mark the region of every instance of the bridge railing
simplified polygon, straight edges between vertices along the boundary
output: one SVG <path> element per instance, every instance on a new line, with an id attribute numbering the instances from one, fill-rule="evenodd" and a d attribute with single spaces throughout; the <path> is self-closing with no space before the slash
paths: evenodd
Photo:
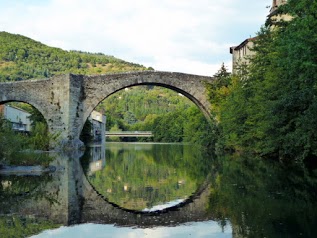
<path id="1" fill-rule="evenodd" d="M 152 132 L 153 131 L 106 131 L 105 136 L 108 137 L 152 137 L 154 136 Z"/>

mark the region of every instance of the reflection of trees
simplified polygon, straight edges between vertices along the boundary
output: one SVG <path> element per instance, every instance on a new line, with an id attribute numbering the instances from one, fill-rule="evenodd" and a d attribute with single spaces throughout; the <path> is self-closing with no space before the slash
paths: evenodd
<path id="1" fill-rule="evenodd" d="M 45 185 L 51 180 L 51 176 L 31 176 L 27 177 L 23 176 L 6 176 L 0 178 L 0 205 L 1 209 L 0 222 L 0 237 L 26 237 L 40 232 L 47 229 L 51 229 L 58 226 L 52 222 L 45 219 L 36 218 L 24 215 L 19 211 L 19 207 L 26 202 L 31 201 L 35 204 L 42 199 L 50 200 L 51 199 L 45 190 Z M 21 215 L 11 215 L 19 212 Z"/>
<path id="2" fill-rule="evenodd" d="M 195 192 L 205 177 L 204 174 L 197 171 L 203 167 L 198 164 L 202 161 L 200 153 L 191 147 L 180 145 L 175 145 L 167 144 L 163 145 L 153 144 L 147 150 L 143 150 L 141 145 L 132 144 L 128 145 L 121 144 L 124 148 L 118 148 L 118 144 L 112 143 L 106 146 L 107 149 L 106 154 L 106 167 L 102 170 L 97 172 L 88 178 L 97 191 L 104 195 L 108 200 L 128 209 L 140 210 L 145 208 L 164 203 L 181 198 L 186 198 Z"/>
<path id="3" fill-rule="evenodd" d="M 21 176 L 8 176 L 0 177 L 0 203 L 2 208 L 1 211 L 2 213 L 5 212 L 5 209 L 12 210 L 12 207 L 21 203 L 21 200 L 28 198 L 37 199 L 43 197 L 45 193 L 44 189 L 46 184 L 51 180 L 51 176 L 44 176 L 38 177 L 40 176 L 27 176 L 29 177 Z"/>
<path id="4" fill-rule="evenodd" d="M 14 216 L 16 215 L 12 216 L 6 216 L 0 217 L 0 236 L 3 237 L 12 237 L 17 238 L 28 237 L 31 235 L 37 234 L 42 231 L 44 230 L 51 229 L 58 227 L 59 226 L 55 225 L 50 221 L 48 221 L 44 219 L 41 220 L 33 218 L 28 217 Z"/>
<path id="5" fill-rule="evenodd" d="M 274 162 L 261 160 L 254 158 L 241 158 L 223 158 L 219 159 L 219 173 L 213 182 L 214 189 L 210 197 L 210 205 L 209 209 L 225 224 L 226 218 L 230 219 L 237 237 L 313 237 L 317 232 L 317 218 L 316 195 L 317 176 L 316 172 L 309 172 L 304 169 L 297 166 L 290 166 L 286 168 Z"/>

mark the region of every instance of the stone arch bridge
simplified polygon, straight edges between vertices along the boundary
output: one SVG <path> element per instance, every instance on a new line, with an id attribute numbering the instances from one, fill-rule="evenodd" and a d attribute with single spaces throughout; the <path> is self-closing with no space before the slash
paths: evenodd
<path id="1" fill-rule="evenodd" d="M 62 144 L 73 147 L 78 147 L 83 145 L 79 138 L 83 126 L 88 117 L 93 110 L 103 99 L 116 92 L 125 88 L 140 85 L 153 85 L 165 87 L 181 93 L 195 103 L 205 115 L 208 120 L 211 114 L 207 94 L 206 83 L 211 83 L 215 78 L 181 73 L 153 71 L 141 71 L 135 72 L 111 74 L 92 76 L 74 75 L 70 74 L 64 75 L 60 75 L 47 79 L 22 81 L 5 83 L 0 83 L 0 104 L 8 102 L 17 101 L 28 103 L 37 108 L 42 114 L 46 120 L 51 133 L 59 133 Z"/>

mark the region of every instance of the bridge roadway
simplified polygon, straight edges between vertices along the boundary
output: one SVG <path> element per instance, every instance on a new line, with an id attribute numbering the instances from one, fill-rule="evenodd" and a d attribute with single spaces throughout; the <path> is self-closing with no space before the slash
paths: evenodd
<path id="1" fill-rule="evenodd" d="M 171 226 L 175 226 L 182 223 L 198 221 L 207 221 L 213 219 L 213 213 L 207 210 L 211 191 L 208 183 L 203 186 L 192 196 L 184 202 L 176 206 L 157 212 L 139 212 L 122 208 L 109 202 L 94 189 L 87 180 L 84 174 L 78 158 L 77 155 L 58 154 L 56 160 L 52 164 L 61 169 L 52 174 L 51 179 L 45 182 L 45 180 L 34 190 L 22 196 L 17 194 L 17 198 L 4 201 L 0 200 L 0 215 L 13 214 L 17 214 L 39 218 L 45 218 L 57 224 L 69 225 L 85 223 L 114 224 L 120 226 L 143 227 Z"/>
<path id="2" fill-rule="evenodd" d="M 150 131 L 106 131 L 105 135 L 107 136 L 105 137 L 152 137 L 154 136 L 152 132 Z"/>
<path id="3" fill-rule="evenodd" d="M 60 136 L 58 143 L 51 142 L 51 148 L 80 149 L 83 145 L 79 138 L 82 129 L 88 117 L 95 107 L 103 100 L 109 96 L 125 88 L 140 85 L 149 85 L 160 86 L 171 89 L 184 95 L 196 104 L 205 115 L 207 119 L 211 119 L 211 109 L 208 97 L 207 85 L 213 82 L 214 78 L 210 77 L 180 73 L 153 71 L 141 71 L 135 72 L 89 76 L 67 74 L 55 76 L 47 79 L 22 81 L 5 83 L 0 83 L 0 104 L 8 102 L 17 101 L 28 103 L 32 105 L 39 110 L 47 122 L 50 133 Z"/>

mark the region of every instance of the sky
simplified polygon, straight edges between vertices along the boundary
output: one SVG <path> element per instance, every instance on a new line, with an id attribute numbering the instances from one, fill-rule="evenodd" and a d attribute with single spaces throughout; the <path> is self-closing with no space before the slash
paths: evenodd
<path id="1" fill-rule="evenodd" d="M 0 0 L 0 30 L 29 37 L 50 46 L 61 48 L 65 50 L 77 50 L 95 53 L 99 52 L 148 67 L 152 67 L 156 70 L 186 73 L 211 76 L 218 71 L 223 62 L 230 72 L 232 66 L 229 48 L 238 45 L 247 38 L 255 36 L 264 23 L 269 11 L 267 7 L 271 5 L 272 0 L 119 0 L 9 0 Z"/>
<path id="2" fill-rule="evenodd" d="M 82 238 L 86 237 L 103 238 L 120 238 L 124 237 L 129 238 L 190 238 L 194 237 L 199 238 L 227 238 L 232 237 L 232 229 L 230 224 L 224 227 L 223 231 L 221 227 L 216 221 L 208 221 L 206 222 L 196 222 L 179 225 L 179 226 L 172 227 L 140 228 L 122 227 L 110 225 L 94 224 L 85 224 L 77 225 L 69 227 L 62 227 L 55 229 L 51 230 L 47 230 L 30 238 L 48 238 L 52 237 L 57 238 L 69 238 L 73 237 Z"/>

